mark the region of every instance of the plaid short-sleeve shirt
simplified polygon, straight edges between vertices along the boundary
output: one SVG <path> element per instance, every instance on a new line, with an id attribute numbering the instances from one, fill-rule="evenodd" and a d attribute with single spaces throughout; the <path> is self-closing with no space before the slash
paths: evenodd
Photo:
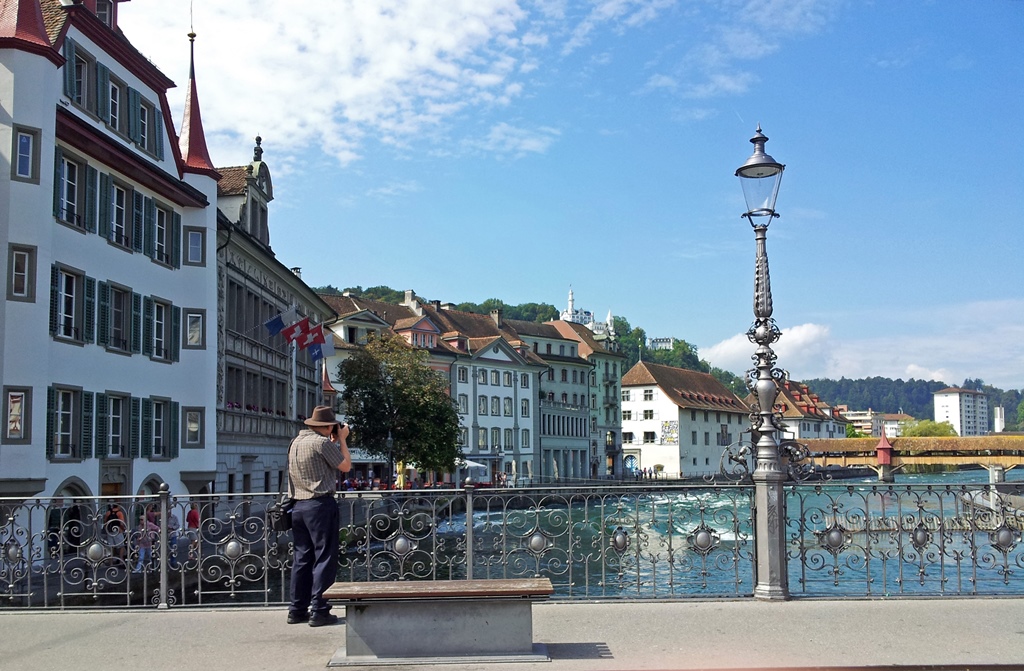
<path id="1" fill-rule="evenodd" d="M 338 444 L 310 429 L 303 429 L 292 442 L 289 451 L 289 477 L 295 499 L 300 500 L 335 494 L 338 469 L 344 459 L 341 449 Z"/>

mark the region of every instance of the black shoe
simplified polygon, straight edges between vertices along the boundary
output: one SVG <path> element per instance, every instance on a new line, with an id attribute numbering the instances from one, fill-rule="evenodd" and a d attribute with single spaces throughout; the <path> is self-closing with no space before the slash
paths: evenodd
<path id="1" fill-rule="evenodd" d="M 308 612 L 297 613 L 289 612 L 287 619 L 287 624 L 298 624 L 302 623 L 309 622 L 310 616 Z"/>
<path id="2" fill-rule="evenodd" d="M 339 620 L 338 616 L 328 613 L 314 613 L 309 619 L 309 627 L 317 627 L 333 625 L 337 624 Z"/>

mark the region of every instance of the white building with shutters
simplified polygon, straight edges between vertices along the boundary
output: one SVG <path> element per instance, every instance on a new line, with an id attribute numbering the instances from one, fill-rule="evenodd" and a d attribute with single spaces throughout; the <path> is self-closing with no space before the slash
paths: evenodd
<path id="1" fill-rule="evenodd" d="M 749 426 L 749 407 L 735 395 L 709 374 L 640 361 L 622 377 L 621 396 L 624 466 L 627 471 L 651 473 L 668 478 L 694 478 L 718 473 L 724 448 L 741 439 L 741 435 Z"/>
<path id="2" fill-rule="evenodd" d="M 0 436 L 0 495 L 111 495 L 150 492 L 166 482 L 174 493 L 207 491 L 216 467 L 214 420 L 217 365 L 215 318 L 217 314 L 216 219 L 217 175 L 210 163 L 194 156 L 201 127 L 192 126 L 192 152 L 185 132 L 180 146 L 165 94 L 174 84 L 128 42 L 116 25 L 120 1 L 10 0 L 0 20 L 0 244 L 6 296 L 0 316 L 0 376 L 3 392 L 3 427 Z M 193 79 L 188 104 L 198 106 Z M 182 40 L 182 59 L 189 46 Z"/>

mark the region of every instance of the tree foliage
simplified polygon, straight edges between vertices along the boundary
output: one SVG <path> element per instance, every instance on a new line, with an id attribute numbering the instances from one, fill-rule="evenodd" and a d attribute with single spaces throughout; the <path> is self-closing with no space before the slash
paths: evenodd
<path id="1" fill-rule="evenodd" d="M 553 305 L 541 303 L 527 303 L 511 306 L 496 298 L 490 298 L 480 303 L 465 302 L 457 304 L 456 309 L 467 312 L 482 314 L 488 314 L 495 309 L 502 309 L 503 318 L 541 323 L 559 318 L 559 312 Z"/>
<path id="2" fill-rule="evenodd" d="M 839 380 L 823 379 L 802 380 L 829 405 L 845 404 L 852 410 L 873 410 L 877 412 L 894 414 L 902 412 L 916 418 L 924 419 L 934 416 L 934 406 L 933 393 L 949 386 L 945 382 L 937 381 L 891 379 L 882 377 L 875 377 L 860 379 L 848 379 L 844 377 Z"/>
<path id="3" fill-rule="evenodd" d="M 936 422 L 932 420 L 925 419 L 925 420 L 904 423 L 902 428 L 901 435 L 905 437 L 934 437 L 957 436 L 955 429 L 949 422 Z"/>
<path id="4" fill-rule="evenodd" d="M 341 396 L 353 436 L 353 444 L 374 457 L 415 464 L 422 471 L 452 471 L 463 454 L 458 444 L 459 420 L 456 403 L 450 396 L 448 378 L 427 367 L 427 351 L 412 349 L 403 338 L 386 332 L 381 336 L 369 339 L 366 345 L 339 365 L 339 377 L 344 386 Z M 392 449 L 388 450 L 387 439 L 390 433 L 393 441 Z"/>

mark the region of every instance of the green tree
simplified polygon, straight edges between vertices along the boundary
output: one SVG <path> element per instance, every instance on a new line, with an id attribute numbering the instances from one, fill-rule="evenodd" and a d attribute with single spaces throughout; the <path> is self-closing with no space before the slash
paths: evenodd
<path id="1" fill-rule="evenodd" d="M 463 454 L 458 444 L 459 420 L 456 403 L 450 396 L 448 379 L 427 366 L 427 352 L 410 348 L 403 338 L 389 333 L 368 340 L 367 345 L 339 365 L 339 377 L 344 386 L 341 396 L 353 435 L 353 443 L 372 456 L 397 462 L 410 462 L 423 471 L 452 471 Z M 387 442 L 389 434 L 393 442 L 390 451 Z"/>
<path id="2" fill-rule="evenodd" d="M 867 435 L 857 430 L 853 424 L 846 424 L 846 438 L 855 438 L 868 437 Z"/>
<path id="3" fill-rule="evenodd" d="M 707 369 L 714 378 L 720 382 L 741 399 L 745 398 L 750 392 L 746 385 L 745 378 L 736 375 L 731 372 L 715 367 L 711 367 L 704 361 L 701 363 L 708 367 Z"/>
<path id="4" fill-rule="evenodd" d="M 312 287 L 313 291 L 318 294 L 325 295 L 341 295 L 343 292 L 336 287 L 330 284 L 322 286 L 316 287 Z M 361 291 L 361 286 L 358 290 Z"/>
<path id="5" fill-rule="evenodd" d="M 641 359 L 641 355 L 646 344 L 646 332 L 641 328 L 632 328 L 627 320 L 620 316 L 613 316 L 614 329 L 618 337 L 622 353 L 626 356 L 627 360 L 622 370 L 627 371 Z"/>
<path id="6" fill-rule="evenodd" d="M 919 421 L 903 423 L 901 435 L 905 437 L 934 437 L 957 436 L 955 429 L 949 422 L 936 422 L 932 420 L 921 420 Z"/>

